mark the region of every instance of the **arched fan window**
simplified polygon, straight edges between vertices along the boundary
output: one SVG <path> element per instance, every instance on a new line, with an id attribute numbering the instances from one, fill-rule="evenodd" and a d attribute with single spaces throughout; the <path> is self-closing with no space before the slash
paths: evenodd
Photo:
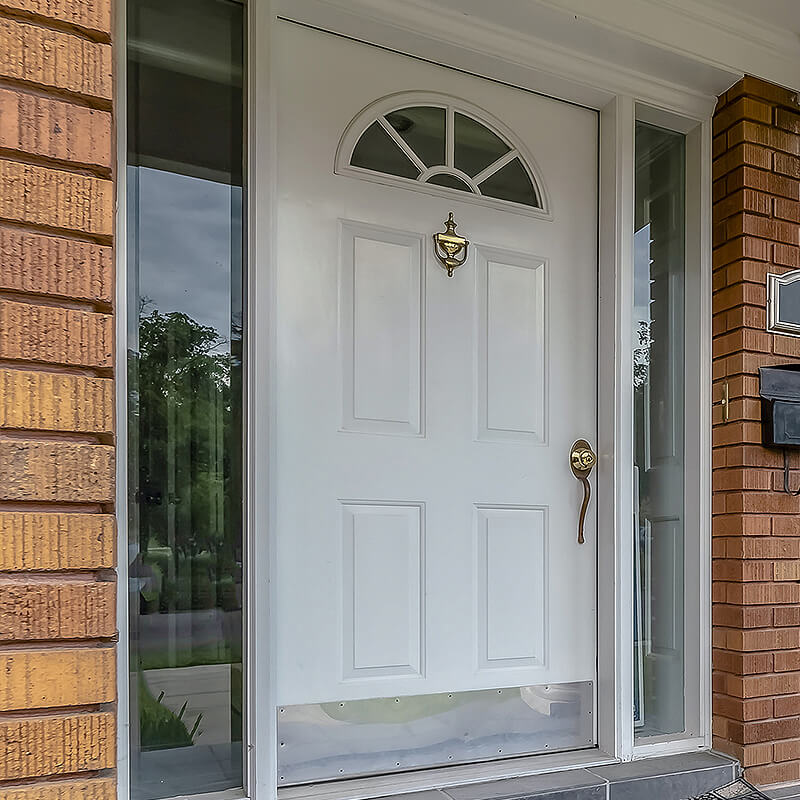
<path id="1" fill-rule="evenodd" d="M 466 193 L 485 202 L 514 205 L 529 212 L 547 215 L 548 209 L 545 193 L 531 158 L 503 127 L 483 112 L 455 99 L 429 94 L 405 93 L 384 98 L 364 109 L 348 126 L 337 150 L 336 171 L 385 182 L 414 183 L 417 189 L 447 194 Z"/>

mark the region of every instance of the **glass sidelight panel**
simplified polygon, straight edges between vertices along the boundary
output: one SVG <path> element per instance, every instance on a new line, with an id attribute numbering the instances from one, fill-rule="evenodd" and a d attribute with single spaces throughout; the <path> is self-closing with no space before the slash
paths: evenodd
<path id="1" fill-rule="evenodd" d="M 685 545 L 684 474 L 685 401 L 684 355 L 685 227 L 685 135 L 637 122 L 636 131 L 633 352 L 634 374 L 634 534 L 636 538 L 634 549 L 634 717 L 637 738 L 681 733 L 685 726 L 684 559 Z"/>
<path id="2" fill-rule="evenodd" d="M 128 540 L 130 660 L 130 797 L 147 800 L 243 787 L 243 483 L 242 420 L 243 62 L 244 10 L 241 3 L 217 0 L 128 0 L 128 159 L 127 163 L 128 291 Z"/>

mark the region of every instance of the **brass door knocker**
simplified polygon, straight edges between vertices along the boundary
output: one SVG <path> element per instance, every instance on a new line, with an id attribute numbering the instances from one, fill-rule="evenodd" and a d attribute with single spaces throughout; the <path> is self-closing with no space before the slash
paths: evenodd
<path id="1" fill-rule="evenodd" d="M 597 458 L 589 443 L 585 440 L 579 438 L 572 446 L 570 456 L 570 465 L 574 476 L 582 483 L 584 494 L 580 510 L 578 526 L 578 544 L 584 544 L 584 523 L 591 495 L 591 487 L 589 481 L 589 475 L 597 462 Z"/>
<path id="2" fill-rule="evenodd" d="M 446 230 L 442 232 L 438 232 L 433 235 L 434 251 L 438 259 L 447 271 L 448 276 L 452 277 L 455 269 L 465 263 L 467 256 L 469 241 L 455 234 L 456 223 L 451 211 L 448 218 L 444 223 Z"/>

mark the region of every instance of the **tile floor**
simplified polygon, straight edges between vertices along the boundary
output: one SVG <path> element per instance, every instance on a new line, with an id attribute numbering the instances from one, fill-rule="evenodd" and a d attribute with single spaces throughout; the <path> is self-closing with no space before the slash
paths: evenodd
<path id="1" fill-rule="evenodd" d="M 392 797 L 384 800 L 684 800 L 730 782 L 737 776 L 738 764 L 729 758 L 712 753 L 694 753 L 675 756 L 524 777 L 493 781 L 465 786 L 455 786 Z"/>
<path id="2" fill-rule="evenodd" d="M 770 790 L 765 790 L 766 793 L 775 800 L 800 800 L 800 784 L 794 784 L 792 785 Z"/>

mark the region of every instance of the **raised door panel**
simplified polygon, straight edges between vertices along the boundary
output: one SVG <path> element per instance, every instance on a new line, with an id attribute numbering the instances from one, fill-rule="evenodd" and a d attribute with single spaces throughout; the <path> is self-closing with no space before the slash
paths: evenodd
<path id="1" fill-rule="evenodd" d="M 340 336 L 342 371 L 342 430 L 372 433 L 420 435 L 423 429 L 423 355 L 424 349 L 423 310 L 423 239 L 417 234 L 394 231 L 351 221 L 341 221 L 340 309 Z"/>
<path id="2" fill-rule="evenodd" d="M 344 503 L 342 509 L 344 547 L 343 580 L 344 597 L 343 674 L 345 679 L 358 679 L 377 676 L 421 675 L 423 668 L 423 507 L 417 504 L 401 505 L 362 503 Z"/>
<path id="3" fill-rule="evenodd" d="M 477 312 L 477 437 L 481 439 L 524 442 L 530 444 L 546 443 L 546 413 L 547 381 L 546 377 L 545 260 L 535 256 L 481 246 L 476 247 Z"/>
<path id="4" fill-rule="evenodd" d="M 478 660 L 480 668 L 544 666 L 546 651 L 546 556 L 547 512 L 546 508 L 476 507 L 477 546 Z"/>

